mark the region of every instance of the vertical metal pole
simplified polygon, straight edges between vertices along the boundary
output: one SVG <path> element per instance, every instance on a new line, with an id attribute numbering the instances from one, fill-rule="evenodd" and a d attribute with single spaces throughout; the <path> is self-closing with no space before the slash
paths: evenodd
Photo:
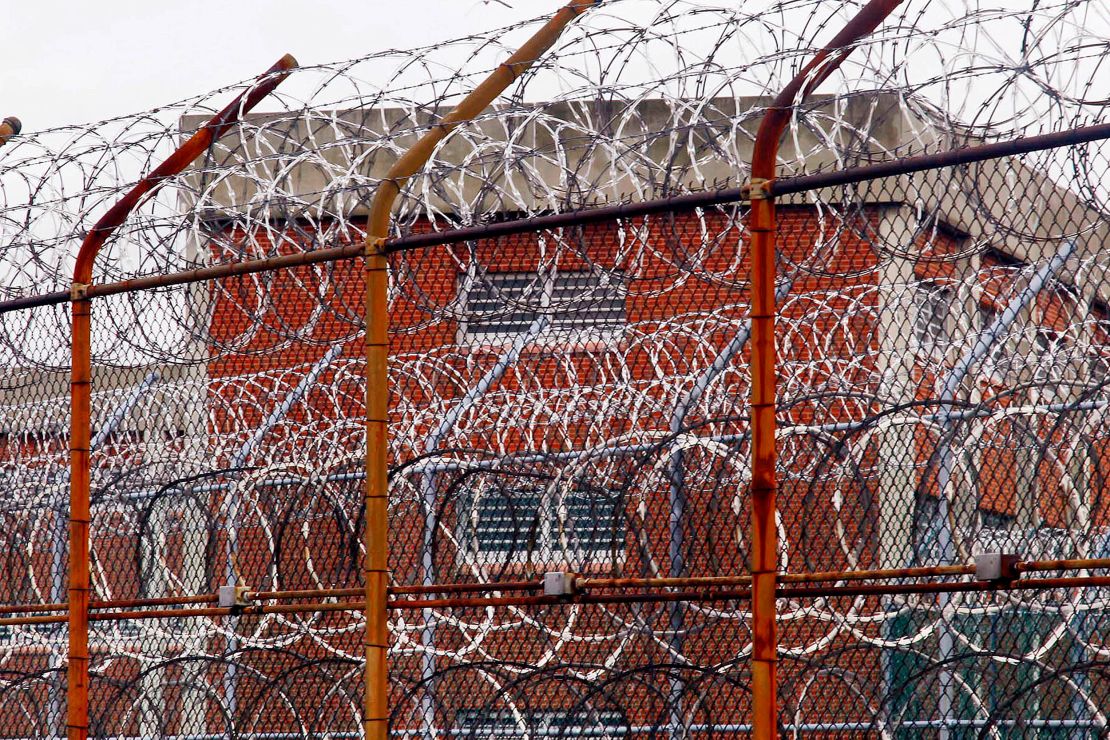
<path id="1" fill-rule="evenodd" d="M 1061 270 L 1076 248 L 1076 240 L 1068 241 L 1053 257 L 1032 276 L 1029 283 L 1006 307 L 990 326 L 982 327 L 981 334 L 942 381 L 941 395 L 943 415 L 940 447 L 937 451 L 937 547 L 941 564 L 953 564 L 956 559 L 956 545 L 951 525 L 953 517 L 950 511 L 948 490 L 953 478 L 955 463 L 952 446 L 957 429 L 958 418 L 954 406 L 959 389 L 970 370 L 988 354 L 1055 275 Z M 958 691 L 950 662 L 956 651 L 955 636 L 944 615 L 953 599 L 953 594 L 943 593 L 938 596 L 938 605 L 942 615 L 938 638 L 938 657 L 944 667 L 939 673 L 940 695 L 938 699 L 939 739 L 946 740 L 951 737 L 956 718 Z"/>
<path id="2" fill-rule="evenodd" d="M 70 490 L 67 700 L 67 737 L 71 740 L 85 740 L 88 734 L 88 611 L 90 585 L 89 546 L 90 507 L 91 369 L 91 304 L 84 294 L 85 284 L 75 284 L 71 295 L 72 327 L 70 466 L 71 473 Z"/>
<path id="3" fill-rule="evenodd" d="M 52 507 L 51 536 L 51 576 L 50 599 L 52 603 L 63 603 L 67 597 L 67 568 L 66 564 L 67 542 L 67 501 L 60 487 Z M 51 673 L 49 697 L 48 722 L 51 737 L 55 737 L 62 724 L 62 717 L 65 705 L 65 677 L 60 671 L 65 665 L 65 660 L 56 648 L 52 648 L 48 664 Z M 57 628 L 61 625 L 50 625 L 51 629 Z"/>
<path id="4" fill-rule="evenodd" d="M 775 591 L 778 547 L 775 519 L 776 462 L 775 429 L 776 372 L 777 362 L 775 347 L 775 259 L 774 236 L 775 223 L 774 200 L 766 195 L 761 183 L 753 177 L 750 225 L 752 236 L 751 274 L 752 378 L 750 409 L 752 434 L 751 516 L 752 520 L 751 568 L 752 580 L 752 655 L 753 737 L 759 740 L 768 740 L 777 736 L 777 636 Z"/>
<path id="5" fill-rule="evenodd" d="M 296 65 L 294 57 L 286 55 L 260 77 L 252 88 L 237 97 L 180 146 L 163 162 L 141 180 L 101 217 L 85 237 L 76 257 L 70 298 L 72 315 L 71 359 L 70 528 L 68 628 L 69 638 L 67 677 L 67 737 L 71 740 L 86 740 L 88 732 L 88 608 L 90 585 L 89 551 L 90 503 L 91 383 L 91 305 L 86 293 L 93 276 L 94 261 L 101 248 L 143 198 L 157 190 L 168 178 L 180 173 L 236 122 L 282 82 Z"/>
<path id="6" fill-rule="evenodd" d="M 388 358 L 387 259 L 382 247 L 384 239 L 378 238 L 368 242 L 365 268 L 366 290 L 366 421 L 367 429 L 365 514 L 366 518 L 365 547 L 366 626 L 365 641 L 365 691 L 364 738 L 368 740 L 385 740 L 388 736 L 388 680 L 387 653 L 389 644 L 386 605 L 388 582 L 388 481 L 387 474 Z"/>
<path id="7" fill-rule="evenodd" d="M 668 533 L 669 577 L 676 578 L 686 575 L 686 567 L 684 559 L 685 547 L 686 488 L 685 483 L 685 462 L 683 452 L 678 451 L 673 453 L 670 460 L 671 476 L 670 484 Z M 680 673 L 676 672 L 671 676 L 668 698 L 670 703 L 669 712 L 669 734 L 671 738 L 685 738 L 687 734 L 684 706 L 686 683 Z M 685 647 L 685 625 L 686 609 L 684 603 L 676 601 L 669 606 L 668 629 L 670 633 L 668 643 L 673 655 L 670 660 L 678 664 Z"/>
<path id="8" fill-rule="evenodd" d="M 670 430 L 675 440 L 682 434 L 688 414 L 718 377 L 723 374 L 747 345 L 752 336 L 752 321 L 750 317 L 738 329 L 736 334 L 695 381 L 692 387 L 677 403 L 670 421 Z M 669 462 L 669 540 L 670 576 L 675 577 L 685 576 L 684 551 L 685 493 L 685 459 L 682 451 L 672 452 Z M 671 607 L 669 628 L 672 634 L 670 645 L 677 658 L 683 649 L 685 626 L 685 604 L 676 601 Z M 671 734 L 676 737 L 680 728 L 684 728 L 682 701 L 685 685 L 681 678 L 673 678 L 671 688 Z M 775 302 L 784 300 L 792 289 L 793 279 L 788 279 L 775 289 Z"/>
<path id="9" fill-rule="evenodd" d="M 480 400 L 517 362 L 523 350 L 545 331 L 550 323 L 550 315 L 540 315 L 525 332 L 519 333 L 497 361 L 444 416 L 442 420 L 423 443 L 424 453 L 429 455 L 436 452 L 443 439 L 455 426 L 460 418 Z M 435 645 L 436 635 L 435 611 L 429 607 L 422 610 L 424 626 L 421 635 L 421 643 L 423 648 L 421 676 L 423 684 L 423 695 L 421 700 L 422 734 L 426 740 L 434 740 L 440 734 L 435 721 L 434 682 L 436 667 Z M 423 472 L 424 527 L 422 557 L 422 584 L 426 586 L 434 585 L 436 576 L 434 556 L 435 531 L 439 523 L 437 519 L 437 485 L 438 471 L 432 468 Z"/>
<path id="10" fill-rule="evenodd" d="M 398 159 L 376 189 L 368 220 L 365 257 L 366 301 L 366 429 L 367 433 L 365 514 L 366 518 L 365 543 L 366 632 L 364 638 L 365 654 L 364 739 L 385 740 L 388 736 L 388 632 L 386 603 L 388 583 L 388 483 L 387 479 L 388 445 L 388 278 L 385 245 L 390 233 L 390 216 L 393 204 L 405 182 L 425 165 L 439 143 L 459 125 L 474 118 L 554 44 L 568 24 L 596 4 L 597 0 L 572 0 L 546 23 L 526 42 Z"/>
<path id="11" fill-rule="evenodd" d="M 775 523 L 777 450 L 775 438 L 777 353 L 775 343 L 776 220 L 774 199 L 766 186 L 775 178 L 779 144 L 793 108 L 842 64 L 856 42 L 876 28 L 902 0 L 871 0 L 776 96 L 761 121 L 753 150 L 751 171 L 749 229 L 751 233 L 751 303 L 752 351 L 750 405 L 752 439 L 752 481 L 751 485 L 752 529 L 751 545 L 752 603 L 752 687 L 753 737 L 757 740 L 777 738 L 777 643 L 775 590 L 777 575 L 778 540 Z"/>

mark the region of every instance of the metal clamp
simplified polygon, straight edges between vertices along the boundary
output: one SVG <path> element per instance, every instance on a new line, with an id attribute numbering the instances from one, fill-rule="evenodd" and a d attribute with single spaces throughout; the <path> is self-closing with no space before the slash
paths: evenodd
<path id="1" fill-rule="evenodd" d="M 249 587 L 238 585 L 229 585 L 227 586 L 220 586 L 217 591 L 218 606 L 221 608 L 226 608 L 230 609 L 234 612 L 242 610 L 242 608 L 251 605 L 251 601 L 249 597 Z"/>
<path id="2" fill-rule="evenodd" d="M 769 186 L 772 181 L 765 178 L 756 178 L 752 177 L 748 184 L 748 201 L 763 200 L 767 200 L 773 197 L 769 190 Z"/>
<path id="3" fill-rule="evenodd" d="M 365 240 L 363 255 L 366 257 L 377 257 L 382 256 L 386 253 L 384 247 L 387 241 L 385 237 L 376 237 Z"/>
<path id="4" fill-rule="evenodd" d="M 577 574 L 570 572 L 557 571 L 544 573 L 544 596 L 572 597 L 576 592 L 576 588 Z"/>
<path id="5" fill-rule="evenodd" d="M 90 286 L 88 284 L 73 282 L 70 287 L 70 301 L 79 301 L 87 299 L 87 293 Z"/>
<path id="6" fill-rule="evenodd" d="M 1018 555 L 999 553 L 984 553 L 975 557 L 975 576 L 977 580 L 1001 583 L 1007 583 L 1020 579 L 1020 574 L 1017 565 L 1022 561 Z"/>

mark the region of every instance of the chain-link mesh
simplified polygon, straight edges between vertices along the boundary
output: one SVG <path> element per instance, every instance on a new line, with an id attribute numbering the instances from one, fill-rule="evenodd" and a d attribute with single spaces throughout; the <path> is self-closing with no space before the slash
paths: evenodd
<path id="1" fill-rule="evenodd" d="M 749 210 L 741 194 L 692 207 L 665 200 L 631 217 L 592 208 L 736 188 L 747 181 L 755 133 L 771 95 L 858 9 L 807 1 L 736 10 L 696 3 L 607 2 L 584 16 L 499 105 L 450 135 L 401 193 L 389 246 L 390 726 L 395 737 L 732 737 L 752 731 L 750 364 L 751 342 Z M 1104 143 L 1096 142 L 789 193 L 777 199 L 778 726 L 788 735 L 895 737 L 1103 737 L 1107 722 L 1105 433 L 1110 336 Z M 370 198 L 392 163 L 522 38 L 523 26 L 445 45 L 299 70 L 269 103 L 274 112 L 252 114 L 130 215 L 97 258 L 92 305 L 90 734 L 99 737 L 341 738 L 362 736 L 366 445 L 365 279 L 360 255 Z M 3 381 L 0 396 L 5 606 L 0 609 L 0 738 L 65 734 L 70 421 L 68 292 L 75 248 L 99 216 L 229 97 L 221 91 L 144 115 L 15 137 L 2 149 Z M 1105 57 L 1110 21 L 1098 2 L 1051 2 L 993 11 L 971 4 L 908 3 L 860 48 L 815 97 L 796 106 L 779 157 L 781 180 L 1097 123 L 1105 119 Z M 282 259 L 236 275 L 219 267 Z M 557 228 L 528 220 L 568 214 Z"/>

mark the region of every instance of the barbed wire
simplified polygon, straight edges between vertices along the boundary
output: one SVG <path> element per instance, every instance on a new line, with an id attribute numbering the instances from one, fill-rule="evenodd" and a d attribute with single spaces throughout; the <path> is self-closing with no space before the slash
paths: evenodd
<path id="1" fill-rule="evenodd" d="M 1107 157 L 1099 143 L 805 193 L 780 201 L 779 425 L 781 571 L 791 573 L 962 563 L 986 552 L 1019 552 L 1028 559 L 1107 557 L 1105 442 L 1110 336 L 1105 250 Z M 593 577 L 735 576 L 749 570 L 747 204 L 739 203 L 397 253 L 391 256 L 391 546 L 394 587 L 502 583 L 562 569 Z M 234 583 L 273 593 L 360 588 L 364 430 L 363 285 L 359 262 L 340 261 L 98 298 L 94 310 L 93 581 L 100 601 L 193 599 Z M 747 181 L 752 141 L 769 99 L 857 7 L 803 0 L 728 7 L 699 2 L 612 0 L 591 12 L 491 110 L 452 134 L 402 193 L 392 228 L 400 236 L 737 185 Z M 392 612 L 393 727 L 407 734 L 624 737 L 636 730 L 739 733 L 747 704 L 750 607 L 744 598 L 669 602 L 421 606 Z M 423 49 L 384 52 L 296 71 L 268 113 L 253 114 L 135 212 L 97 260 L 98 283 L 359 243 L 369 198 L 395 158 L 510 51 L 526 24 Z M 1106 731 L 1105 588 L 1074 586 L 1037 591 L 783 597 L 779 609 L 784 730 L 897 733 L 948 726 L 1002 738 L 1015 727 Z M 816 172 L 1104 122 L 1110 17 L 1097 1 L 1029 2 L 1000 9 L 973 2 L 907 2 L 812 99 L 795 109 L 779 162 L 782 175 Z M 96 731 L 112 736 L 358 732 L 363 617 L 351 610 L 114 618 L 94 623 Z M 74 248 L 101 213 L 232 93 L 229 87 L 134 116 L 19 135 L 0 150 L 0 296 L 10 299 L 68 288 Z M 69 323 L 60 307 L 0 313 L 3 556 L 0 569 L 11 602 L 40 617 L 65 598 Z M 43 622 L 0 626 L 0 735 L 48 736 L 61 724 L 65 625 Z"/>

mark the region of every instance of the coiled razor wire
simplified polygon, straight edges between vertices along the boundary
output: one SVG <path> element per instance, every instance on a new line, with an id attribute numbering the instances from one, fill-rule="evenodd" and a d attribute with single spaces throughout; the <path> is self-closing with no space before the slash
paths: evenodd
<path id="1" fill-rule="evenodd" d="M 914 565 L 1005 549 L 1039 559 L 1109 555 L 1104 498 L 1110 315 L 1104 315 L 1107 154 L 1096 143 L 878 184 L 831 188 L 785 203 L 779 345 L 781 571 L 866 569 L 892 526 Z M 746 348 L 721 354 L 747 327 L 746 205 L 742 204 L 397 254 L 391 260 L 391 510 L 395 585 L 504 581 L 549 569 L 650 578 L 672 574 L 679 546 L 685 575 L 744 574 L 749 550 Z M 98 599 L 195 596 L 230 581 L 259 590 L 354 588 L 360 584 L 364 390 L 362 281 L 353 262 L 323 264 L 96 300 L 94 429 L 111 429 L 93 454 L 93 576 Z M 802 0 L 723 6 L 701 2 L 610 0 L 585 16 L 494 108 L 452 134 L 402 193 L 393 226 L 397 237 L 745 183 L 755 130 L 771 97 L 859 6 Z M 136 211 L 97 260 L 98 283 L 358 243 L 370 198 L 395 157 L 512 50 L 531 23 L 447 43 L 300 69 L 273 100 Z M 1106 728 L 1105 589 L 1073 588 L 1040 592 L 783 599 L 780 603 L 784 727 L 886 732 L 935 726 L 937 693 L 954 695 L 962 727 L 1001 738 L 1019 717 L 1031 727 Z M 554 690 L 561 713 L 590 726 L 727 732 L 723 706 L 746 707 L 749 606 L 739 601 L 434 608 L 393 612 L 394 726 L 415 734 L 448 725 L 485 737 L 466 707 L 519 732 L 550 733 L 535 698 Z M 1110 15 L 1102 2 L 1027 0 L 1004 9 L 973 2 L 906 2 L 791 119 L 779 172 L 796 175 L 1105 122 Z M 362 616 L 357 611 L 95 622 L 95 690 L 102 733 L 269 732 L 276 722 L 297 738 L 358 728 Z M 25 134 L 0 149 L 0 296 L 9 299 L 67 289 L 76 245 L 102 212 L 230 96 L 227 88 L 134 116 Z M 1 314 L 4 551 L 0 564 L 11 603 L 44 606 L 64 600 L 68 315 L 58 307 Z M 617 341 L 548 342 L 542 328 L 508 346 L 477 347 L 459 326 L 526 315 L 550 322 L 581 306 L 554 298 L 543 282 L 563 270 L 621 286 L 624 304 L 666 307 L 627 321 Z M 0 644 L 0 735 L 44 734 L 59 722 L 63 624 L 10 625 Z M 1011 484 L 983 479 L 991 456 L 1008 456 L 1027 478 L 1053 481 L 1029 522 L 1000 526 L 965 494 Z M 509 511 L 520 537 L 495 556 L 474 546 L 475 516 L 508 485 L 529 489 L 541 511 Z M 942 382 L 1065 245 L 1071 254 L 1035 299 L 995 333 L 952 399 Z M 898 474 L 914 482 L 913 501 L 892 521 L 880 521 L 892 439 L 930 452 L 900 452 Z M 955 309 L 933 329 L 912 311 L 929 290 Z M 672 545 L 675 459 L 683 461 L 683 545 Z M 494 279 L 506 252 L 528 286 L 510 292 Z M 478 318 L 463 294 L 492 295 L 501 308 Z M 582 547 L 607 527 L 620 533 L 620 548 Z M 999 640 L 997 625 L 1038 624 L 1019 639 Z M 946 530 L 953 552 L 946 554 L 924 521 Z M 1035 694 L 1042 708 L 1026 716 L 1012 710 Z M 901 227 L 891 229 L 882 210 L 897 201 Z M 896 360 L 883 333 L 904 338 Z M 993 686 L 970 675 L 994 670 Z"/>

